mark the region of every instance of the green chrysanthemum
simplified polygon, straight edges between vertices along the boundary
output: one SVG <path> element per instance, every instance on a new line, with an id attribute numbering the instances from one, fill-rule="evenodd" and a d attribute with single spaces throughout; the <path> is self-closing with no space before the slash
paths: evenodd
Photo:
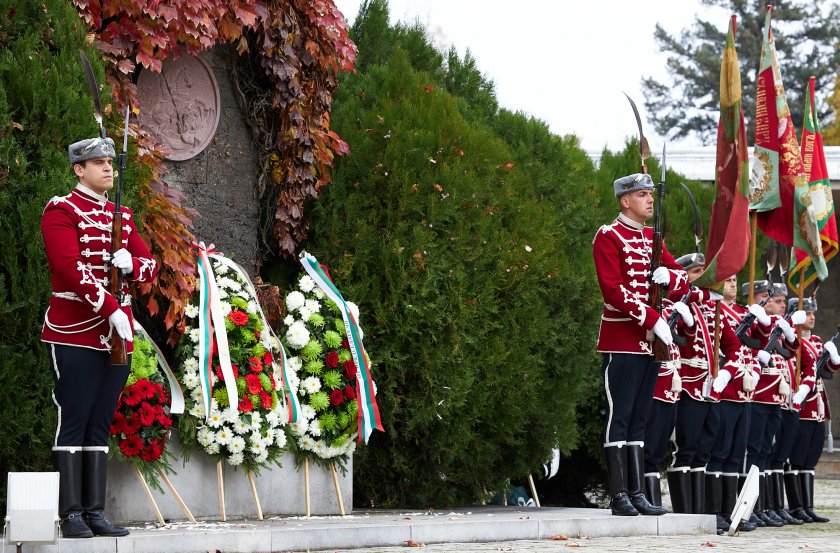
<path id="1" fill-rule="evenodd" d="M 276 408 L 279 402 L 279 398 L 276 392 L 277 391 L 272 390 L 270 396 L 271 394 L 272 402 L 272 409 Z"/>
<path id="2" fill-rule="evenodd" d="M 229 402 L 227 392 L 225 388 L 220 388 L 213 391 L 213 396 L 219 408 L 222 409 L 229 406 Z"/>
<path id="3" fill-rule="evenodd" d="M 340 314 L 340 310 L 337 304 L 331 300 L 327 299 L 326 300 L 326 304 L 328 309 L 336 314 Z"/>
<path id="4" fill-rule="evenodd" d="M 334 320 L 334 325 L 337 331 L 341 336 L 345 336 L 346 334 L 346 330 L 344 324 L 343 319 L 339 317 Z"/>
<path id="5" fill-rule="evenodd" d="M 310 361 L 317 358 L 321 356 L 323 349 L 320 343 L 316 339 L 311 339 L 303 348 L 301 351 L 301 356 L 305 361 Z"/>
<path id="6" fill-rule="evenodd" d="M 314 313 L 309 316 L 308 322 L 317 328 L 322 328 L 325 324 L 325 320 L 323 316 L 318 313 Z"/>
<path id="7" fill-rule="evenodd" d="M 247 310 L 247 301 L 243 298 L 239 296 L 233 296 L 230 302 L 231 305 L 242 310 Z"/>
<path id="8" fill-rule="evenodd" d="M 358 405 L 356 401 L 346 402 L 347 406 L 347 412 L 349 416 L 354 418 L 357 416 L 358 412 Z"/>
<path id="9" fill-rule="evenodd" d="M 319 359 L 315 359 L 308 362 L 304 365 L 303 370 L 308 373 L 315 375 L 319 375 L 325 366 L 323 360 Z"/>
<path id="10" fill-rule="evenodd" d="M 255 407 L 260 405 L 260 396 L 257 394 L 248 394 L 248 396 Z"/>
<path id="11" fill-rule="evenodd" d="M 339 363 L 343 363 L 351 359 L 352 359 L 352 355 L 350 351 L 345 349 L 342 349 L 339 353 Z"/>
<path id="12" fill-rule="evenodd" d="M 266 350 L 264 346 L 259 342 L 254 346 L 250 349 L 251 356 L 260 357 L 260 358 L 265 354 Z"/>
<path id="13" fill-rule="evenodd" d="M 127 379 L 126 382 L 125 386 L 127 387 L 133 385 L 139 379 L 137 375 L 132 372 Z"/>
<path id="14" fill-rule="evenodd" d="M 247 388 L 247 384 L 244 376 L 239 376 L 236 380 L 235 385 L 236 383 L 237 392 L 239 397 L 242 397 Z"/>
<path id="15" fill-rule="evenodd" d="M 331 370 L 323 374 L 322 381 L 323 385 L 332 390 L 333 389 L 338 388 L 341 384 L 341 375 L 337 371 Z"/>
<path id="16" fill-rule="evenodd" d="M 225 317 L 225 327 L 228 332 L 229 332 L 233 331 L 236 327 L 236 326 L 229 318 Z"/>
<path id="17" fill-rule="evenodd" d="M 255 336 L 253 332 L 244 327 L 240 327 L 240 330 L 242 341 L 247 343 L 252 342 L 256 340 Z"/>
<path id="18" fill-rule="evenodd" d="M 336 428 L 337 418 L 335 414 L 331 412 L 326 412 L 317 418 L 320 421 L 321 427 L 324 431 L 331 431 Z"/>
<path id="19" fill-rule="evenodd" d="M 320 391 L 315 393 L 310 396 L 310 405 L 317 411 L 322 411 L 330 406 L 330 402 L 329 397 L 324 391 Z"/>
<path id="20" fill-rule="evenodd" d="M 259 373 L 259 378 L 262 385 L 263 390 L 270 392 L 272 389 L 271 381 L 268 375 L 264 372 Z"/>
<path id="21" fill-rule="evenodd" d="M 328 348 L 332 349 L 336 349 L 341 346 L 342 341 L 342 337 L 338 333 L 333 330 L 327 330 L 324 334 L 324 341 Z"/>
<path id="22" fill-rule="evenodd" d="M 262 332 L 264 327 L 264 326 L 261 320 L 257 319 L 256 321 L 256 325 L 255 327 L 258 332 Z M 250 317 L 253 319 L 253 316 Z"/>
<path id="23" fill-rule="evenodd" d="M 347 426 L 350 423 L 351 419 L 350 415 L 346 411 L 342 411 L 337 417 L 337 426 L 342 428 Z"/>

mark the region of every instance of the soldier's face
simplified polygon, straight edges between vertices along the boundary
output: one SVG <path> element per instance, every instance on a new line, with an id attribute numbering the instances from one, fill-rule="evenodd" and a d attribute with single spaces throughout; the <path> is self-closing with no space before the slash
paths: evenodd
<path id="1" fill-rule="evenodd" d="M 812 331 L 815 325 L 815 312 L 810 310 L 806 312 L 806 318 L 805 322 L 801 327 L 803 330 Z"/>
<path id="2" fill-rule="evenodd" d="M 786 297 L 779 295 L 771 297 L 765 305 L 765 310 L 768 315 L 781 315 L 784 313 L 786 306 Z"/>
<path id="3" fill-rule="evenodd" d="M 724 281 L 723 294 L 725 301 L 734 301 L 736 297 L 737 291 L 737 277 L 733 276 L 728 278 Z"/>
<path id="4" fill-rule="evenodd" d="M 687 270 L 687 273 L 689 281 L 692 282 L 701 276 L 705 270 L 705 266 L 698 266 Z"/>
<path id="5" fill-rule="evenodd" d="M 79 179 L 80 183 L 98 194 L 103 194 L 113 187 L 113 176 L 112 159 L 107 157 L 87 160 L 85 164 L 74 164 L 74 171 Z"/>
<path id="6" fill-rule="evenodd" d="M 651 190 L 641 190 L 628 193 L 621 196 L 620 201 L 623 213 L 635 221 L 643 223 L 652 217 L 654 208 L 653 194 Z"/>

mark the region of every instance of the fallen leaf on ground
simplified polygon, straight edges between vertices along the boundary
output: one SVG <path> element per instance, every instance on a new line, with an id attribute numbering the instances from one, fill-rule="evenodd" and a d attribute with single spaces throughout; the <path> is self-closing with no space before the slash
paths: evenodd
<path id="1" fill-rule="evenodd" d="M 558 535 L 550 536 L 546 539 L 560 541 L 564 541 L 570 539 L 565 535 L 560 534 L 562 535 Z"/>
<path id="2" fill-rule="evenodd" d="M 581 547 L 581 545 L 575 542 L 571 542 L 571 541 L 566 544 L 566 547 Z"/>
<path id="3" fill-rule="evenodd" d="M 407 547 L 425 547 L 425 544 L 414 541 L 410 539 L 406 541 L 405 540 L 404 545 Z"/>
<path id="4" fill-rule="evenodd" d="M 710 542 L 703 542 L 702 544 L 701 542 L 701 546 L 710 547 L 717 547 L 717 544 Z"/>

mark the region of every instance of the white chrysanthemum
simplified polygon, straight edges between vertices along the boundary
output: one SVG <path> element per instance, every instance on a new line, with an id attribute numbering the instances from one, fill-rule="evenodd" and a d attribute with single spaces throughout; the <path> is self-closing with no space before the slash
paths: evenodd
<path id="1" fill-rule="evenodd" d="M 252 445 L 256 443 L 261 442 L 263 437 L 259 429 L 252 429 L 252 433 L 248 436 L 248 443 Z"/>
<path id="2" fill-rule="evenodd" d="M 296 393 L 299 391 L 300 379 L 296 372 L 290 372 L 288 375 L 288 385 L 293 392 Z"/>
<path id="3" fill-rule="evenodd" d="M 307 293 L 311 291 L 316 287 L 316 282 L 307 274 L 305 274 L 300 278 L 298 286 L 302 292 Z"/>
<path id="4" fill-rule="evenodd" d="M 321 436 L 322 430 L 320 420 L 315 419 L 311 421 L 309 429 L 309 433 L 317 437 Z"/>
<path id="5" fill-rule="evenodd" d="M 276 445 L 281 448 L 285 447 L 287 442 L 287 438 L 285 432 L 278 432 L 275 438 Z"/>
<path id="6" fill-rule="evenodd" d="M 319 378 L 315 376 L 309 376 L 303 380 L 302 385 L 303 390 L 308 394 L 313 394 L 321 390 L 321 382 Z"/>
<path id="7" fill-rule="evenodd" d="M 258 311 L 256 302 L 252 301 L 248 301 L 246 311 L 250 314 L 256 314 Z"/>
<path id="8" fill-rule="evenodd" d="M 199 402 L 194 404 L 192 408 L 189 410 L 189 414 L 194 417 L 199 418 L 203 418 L 205 413 L 204 412 L 204 408 L 203 404 Z"/>
<path id="9" fill-rule="evenodd" d="M 242 287 L 240 283 L 235 280 L 228 277 L 223 277 L 217 280 L 218 285 L 231 290 L 235 291 L 239 291 Z"/>
<path id="10" fill-rule="evenodd" d="M 214 263 L 213 265 L 214 269 L 214 273 L 217 275 L 222 275 L 226 274 L 229 270 L 227 266 L 221 263 Z"/>
<path id="11" fill-rule="evenodd" d="M 283 323 L 287 326 L 291 326 L 295 321 L 294 317 L 292 315 L 288 315 L 284 318 Z"/>
<path id="12" fill-rule="evenodd" d="M 228 450 L 233 454 L 239 453 L 245 450 L 246 444 L 245 440 L 240 436 L 234 436 L 230 441 L 228 445 Z"/>
<path id="13" fill-rule="evenodd" d="M 299 309 L 299 313 L 302 321 L 308 321 L 311 315 L 312 315 L 312 312 L 308 307 L 304 306 Z"/>
<path id="14" fill-rule="evenodd" d="M 184 363 L 184 367 L 185 371 L 192 372 L 197 371 L 198 367 L 198 362 L 197 358 L 188 358 Z"/>
<path id="15" fill-rule="evenodd" d="M 203 426 L 198 430 L 196 435 L 198 443 L 202 446 L 205 447 L 214 441 L 214 433 L 208 426 Z"/>
<path id="16" fill-rule="evenodd" d="M 305 308 L 311 312 L 309 313 L 320 313 L 321 304 L 317 300 L 311 299 L 307 299 L 305 302 Z"/>
<path id="17" fill-rule="evenodd" d="M 263 452 L 253 458 L 256 463 L 264 463 L 267 461 L 268 457 L 268 452 L 269 451 L 265 450 Z"/>
<path id="18" fill-rule="evenodd" d="M 297 356 L 287 358 L 287 363 L 290 369 L 295 372 L 299 371 L 302 367 L 302 362 L 301 358 Z"/>
<path id="19" fill-rule="evenodd" d="M 218 432 L 216 432 L 215 439 L 220 445 L 225 445 L 229 444 L 234 435 L 232 430 L 226 426 L 222 426 Z"/>
<path id="20" fill-rule="evenodd" d="M 189 318 L 194 318 L 198 317 L 199 311 L 198 307 L 190 303 L 188 303 L 185 307 L 185 315 Z"/>
<path id="21" fill-rule="evenodd" d="M 301 449 L 309 451 L 312 450 L 315 445 L 315 440 L 311 438 L 311 437 L 307 435 L 303 435 L 298 442 Z"/>
<path id="22" fill-rule="evenodd" d="M 253 442 L 249 449 L 250 453 L 255 455 L 259 455 L 267 450 L 262 440 L 256 441 L 258 442 Z"/>
<path id="23" fill-rule="evenodd" d="M 226 317 L 232 310 L 232 305 L 226 302 L 221 302 L 220 304 L 221 310 L 221 314 Z"/>
<path id="24" fill-rule="evenodd" d="M 224 417 L 222 413 L 216 409 L 212 409 L 207 422 L 208 425 L 213 428 L 217 428 L 221 427 L 224 421 Z"/>
<path id="25" fill-rule="evenodd" d="M 239 421 L 240 417 L 239 411 L 236 408 L 230 407 L 225 409 L 222 416 L 223 416 L 224 422 L 232 425 Z"/>
<path id="26" fill-rule="evenodd" d="M 324 292 L 322 291 L 320 287 L 319 287 L 315 289 L 313 293 L 319 300 L 324 298 L 325 296 Z"/>
<path id="27" fill-rule="evenodd" d="M 244 460 L 244 454 L 241 452 L 235 453 L 229 456 L 227 460 L 228 463 L 233 466 L 237 466 L 242 464 Z"/>
<path id="28" fill-rule="evenodd" d="M 297 310 L 304 305 L 305 301 L 305 296 L 301 292 L 297 291 L 293 291 L 287 296 L 286 301 L 287 311 L 293 311 Z"/>
<path id="29" fill-rule="evenodd" d="M 286 340 L 290 347 L 296 349 L 301 349 L 310 341 L 310 333 L 302 321 L 297 321 L 291 325 L 290 325 L 286 333 Z"/>
<path id="30" fill-rule="evenodd" d="M 190 340 L 194 343 L 198 343 L 200 334 L 198 328 L 193 328 L 195 329 L 190 330 L 189 335 Z"/>
<path id="31" fill-rule="evenodd" d="M 350 312 L 357 323 L 359 322 L 359 309 L 357 305 L 353 302 L 349 301 L 346 304 Z"/>
<path id="32" fill-rule="evenodd" d="M 191 390 L 190 394 L 193 401 L 197 403 L 202 403 L 203 405 L 203 399 L 202 392 L 200 388 L 201 387 L 196 387 Z"/>
<path id="33" fill-rule="evenodd" d="M 198 376 L 196 372 L 186 372 L 183 378 L 183 382 L 186 387 L 190 389 L 196 388 L 199 384 L 199 380 Z"/>
<path id="34" fill-rule="evenodd" d="M 219 453 L 220 446 L 217 442 L 213 442 L 205 446 L 205 451 L 209 454 L 215 454 Z"/>
<path id="35" fill-rule="evenodd" d="M 262 424 L 262 417 L 259 412 L 255 411 L 251 413 L 251 425 L 252 429 L 255 428 L 260 428 Z"/>
<path id="36" fill-rule="evenodd" d="M 312 447 L 312 451 L 321 457 L 323 457 L 327 450 L 327 447 L 322 440 L 316 440 Z"/>
<path id="37" fill-rule="evenodd" d="M 301 417 L 298 422 L 294 423 L 290 423 L 289 426 L 293 433 L 298 436 L 305 434 L 308 429 L 309 424 L 307 419 Z"/>
<path id="38" fill-rule="evenodd" d="M 272 427 L 277 426 L 280 419 L 280 416 L 278 410 L 271 410 L 265 417 L 266 422 Z"/>
<path id="39" fill-rule="evenodd" d="M 268 446 L 274 441 L 275 437 L 277 431 L 273 428 L 268 428 L 266 431 L 265 435 L 262 439 L 264 443 Z"/>
<path id="40" fill-rule="evenodd" d="M 225 299 L 229 297 L 229 293 L 225 290 L 219 287 L 218 291 L 218 295 L 219 299 Z"/>
<path id="41" fill-rule="evenodd" d="M 358 325 L 359 337 L 362 341 L 364 338 L 364 332 L 360 325 L 359 327 Z"/>
<path id="42" fill-rule="evenodd" d="M 249 424 L 241 418 L 238 418 L 236 422 L 233 425 L 233 430 L 238 434 L 245 434 L 251 431 L 250 423 Z"/>
<path id="43" fill-rule="evenodd" d="M 316 412 L 314 408 L 307 404 L 303 404 L 301 407 L 301 416 L 308 421 L 315 417 Z"/>

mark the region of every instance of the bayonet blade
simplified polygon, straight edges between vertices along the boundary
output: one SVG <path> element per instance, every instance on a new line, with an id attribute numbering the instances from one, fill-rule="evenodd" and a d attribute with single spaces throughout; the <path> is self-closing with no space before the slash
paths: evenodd
<path id="1" fill-rule="evenodd" d="M 130 102 L 128 102 L 126 106 L 125 122 L 124 126 L 123 147 L 122 151 L 124 154 L 127 152 L 128 136 L 129 123 L 130 111 Z"/>
<path id="2" fill-rule="evenodd" d="M 637 124 L 639 134 L 640 152 L 640 156 L 642 164 L 643 172 L 647 172 L 645 161 L 651 154 L 648 142 L 644 134 L 640 115 L 635 103 L 629 95 L 625 91 L 623 93 L 627 98 L 632 108 Z"/>
<path id="3" fill-rule="evenodd" d="M 695 250 L 698 254 L 700 249 L 700 244 L 703 238 L 704 232 L 703 224 L 699 213 L 699 209 L 693 194 L 686 184 L 681 182 L 681 185 L 687 194 L 692 205 L 694 216 L 694 224 L 693 231 L 695 239 Z"/>
<path id="4" fill-rule="evenodd" d="M 98 86 L 93 70 L 89 61 L 84 52 L 80 50 L 79 52 L 81 60 L 88 82 L 95 109 L 94 114 L 95 119 L 100 128 L 100 134 L 102 138 L 106 137 L 104 132 L 102 110 Z"/>
<path id="5" fill-rule="evenodd" d="M 661 168 L 661 182 L 664 184 L 666 181 L 666 172 L 667 168 L 666 159 L 666 145 L 667 144 L 663 143 L 662 157 Z"/>

